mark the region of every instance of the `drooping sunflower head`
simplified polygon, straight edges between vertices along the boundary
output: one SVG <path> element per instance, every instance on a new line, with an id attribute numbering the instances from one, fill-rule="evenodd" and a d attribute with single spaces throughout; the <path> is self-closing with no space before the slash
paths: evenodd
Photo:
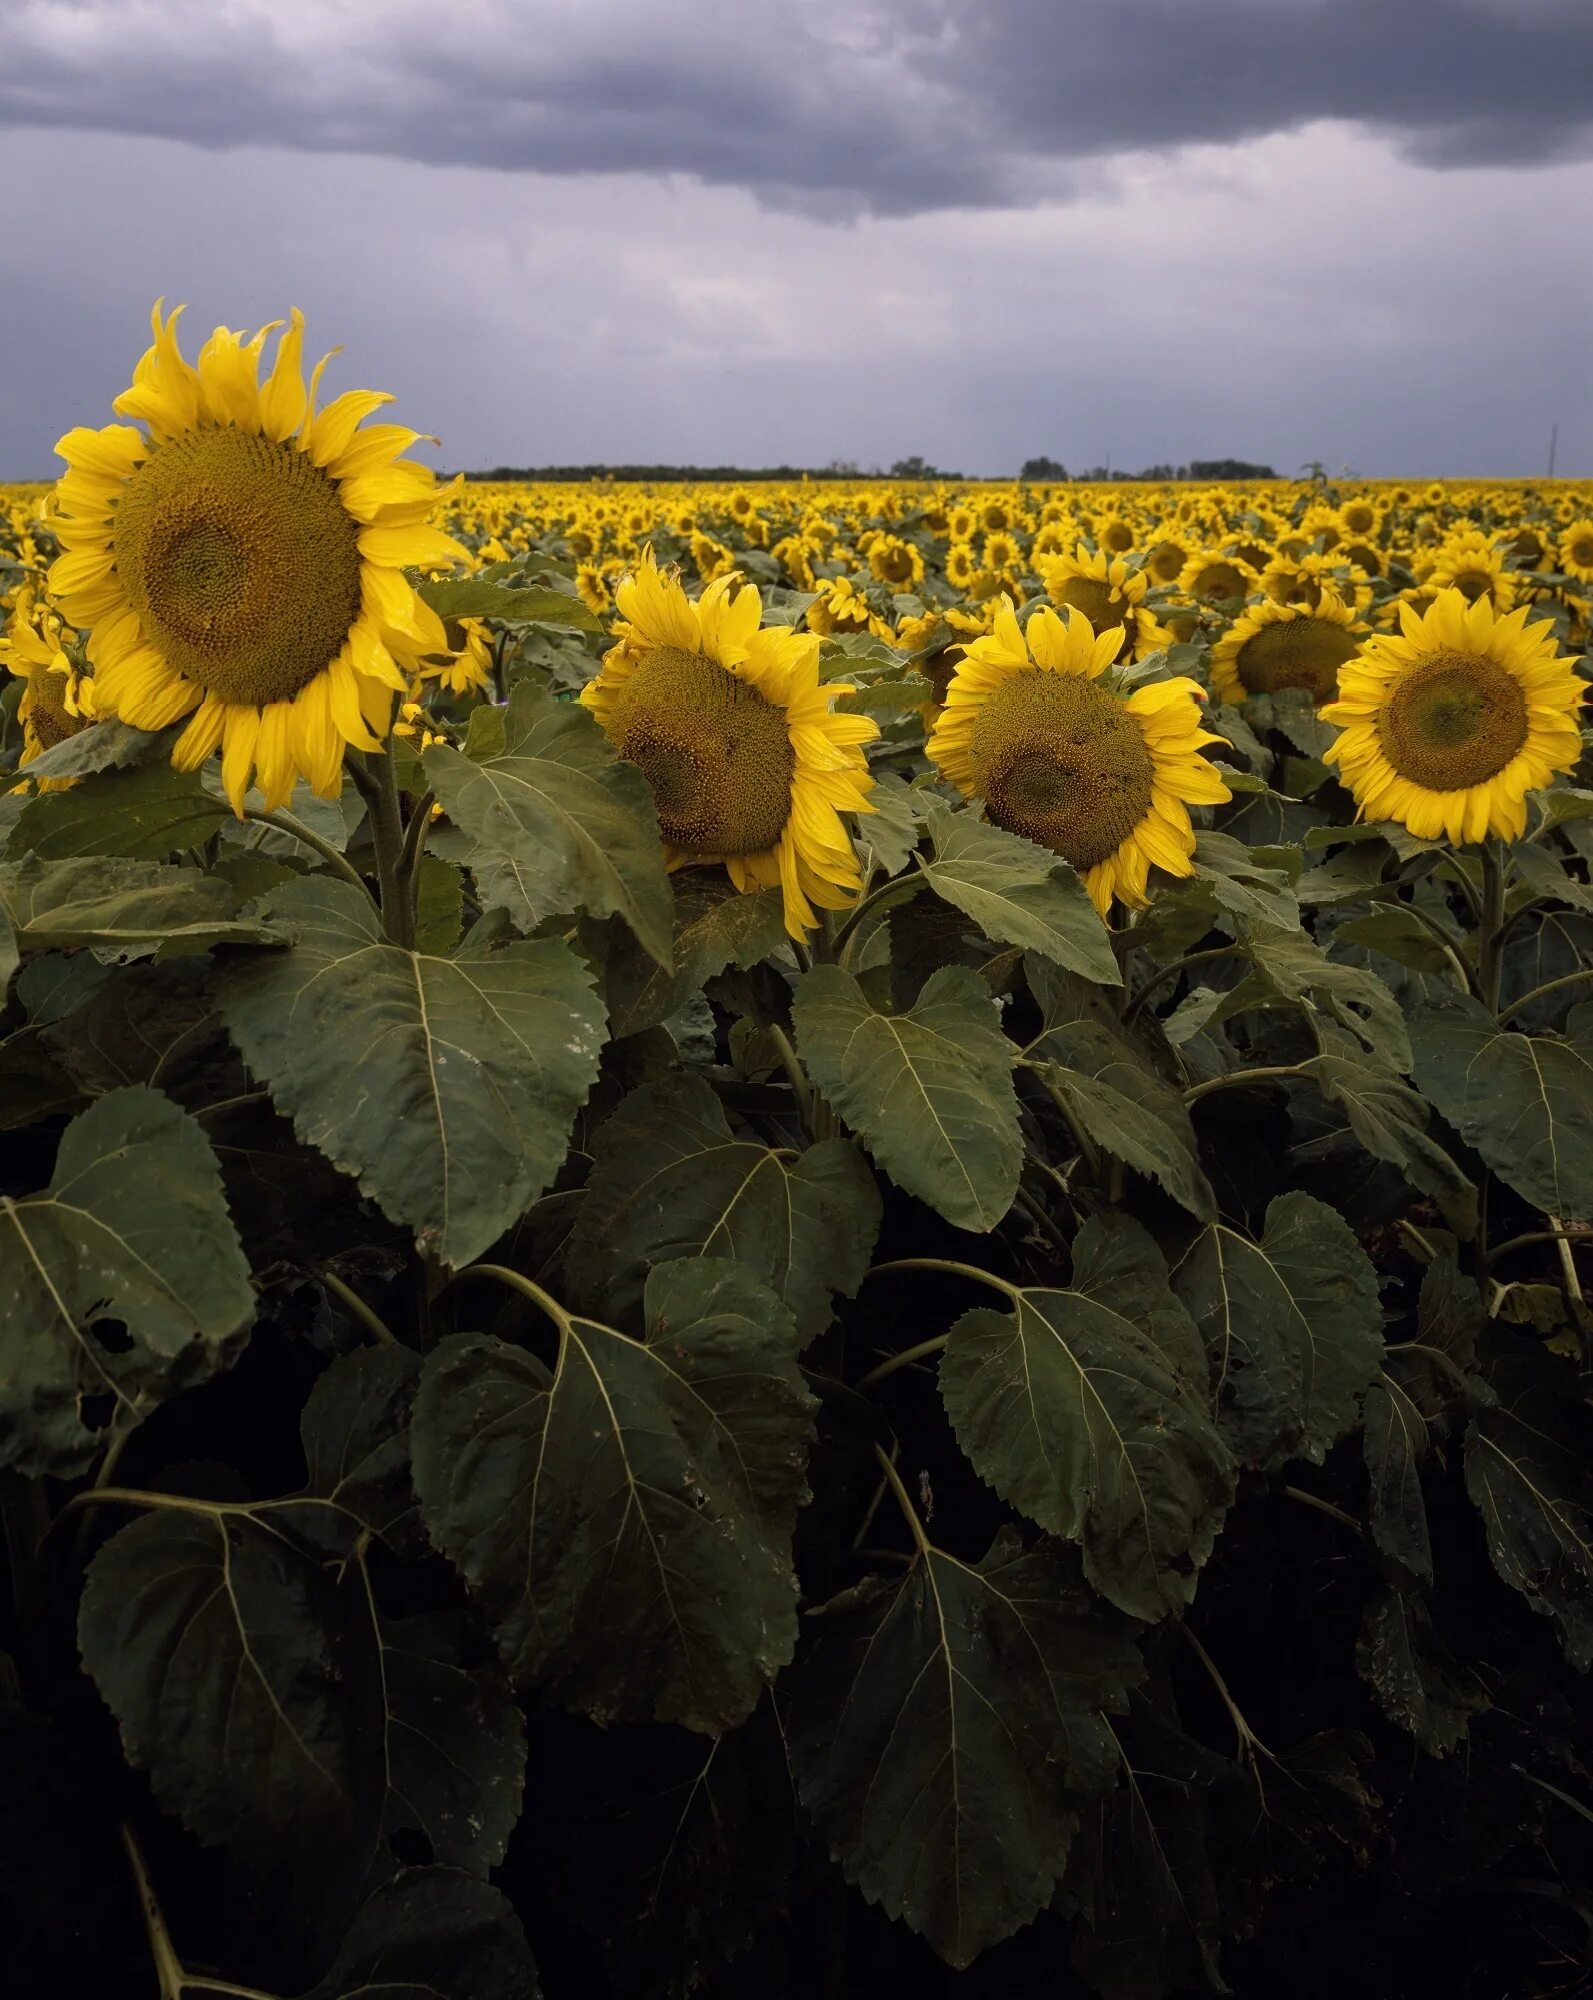
<path id="1" fill-rule="evenodd" d="M 1071 556 L 1064 555 L 1046 563 L 1041 576 L 1053 605 L 1080 611 L 1098 636 L 1115 628 L 1119 631 L 1120 658 L 1140 658 L 1155 646 L 1167 643 L 1168 635 L 1142 603 L 1148 588 L 1147 578 L 1121 558 L 1079 543 Z"/>
<path id="2" fill-rule="evenodd" d="M 1527 624 L 1528 607 L 1499 616 L 1485 596 L 1469 604 L 1458 589 L 1448 588 L 1422 614 L 1402 603 L 1400 635 L 1375 634 L 1340 672 L 1340 699 L 1322 711 L 1325 720 L 1341 725 L 1341 734 L 1324 754 L 1355 796 L 1361 817 L 1398 820 L 1419 837 L 1478 842 L 1490 834 L 1519 839 L 1526 826 L 1525 794 L 1573 767 L 1581 750 L 1577 717 L 1584 698 L 1584 686 L 1546 624 Z"/>
<path id="3" fill-rule="evenodd" d="M 1302 689 L 1317 707 L 1337 694 L 1339 669 L 1357 653 L 1364 631 L 1355 615 L 1331 589 L 1323 588 L 1313 609 L 1264 599 L 1239 618 L 1210 650 L 1209 665 L 1212 687 L 1222 701 L 1238 706 L 1247 696 L 1275 694 L 1286 689 Z"/>
<path id="4" fill-rule="evenodd" d="M 21 589 L 0 641 L 0 662 L 24 683 L 17 715 L 23 727 L 23 747 L 18 766 L 25 767 L 45 752 L 87 727 L 96 717 L 92 680 L 78 671 L 65 649 L 72 638 L 58 613 L 37 602 L 32 589 Z M 69 788 L 72 778 L 35 780 L 43 791 Z"/>
<path id="5" fill-rule="evenodd" d="M 301 370 L 303 318 L 295 309 L 266 382 L 258 380 L 263 348 L 280 321 L 250 337 L 218 327 L 191 365 L 178 346 L 178 309 L 163 319 L 159 302 L 152 316 L 154 340 L 114 407 L 129 423 L 68 432 L 56 448 L 70 468 L 58 484 L 57 532 L 66 551 L 51 568 L 50 586 L 70 621 L 87 629 L 100 711 L 152 731 L 191 716 L 172 753 L 178 768 L 193 768 L 219 749 L 226 791 L 238 812 L 252 780 L 279 806 L 301 776 L 325 796 L 340 789 L 343 748 L 377 749 L 409 669 L 425 654 L 447 650 L 441 627 L 402 574 L 405 565 L 451 565 L 465 551 L 426 522 L 439 497 L 432 471 L 403 457 L 418 433 L 363 421 L 391 398 L 369 390 L 348 391 L 317 412 L 318 364 L 307 388 Z"/>
<path id="6" fill-rule="evenodd" d="M 1194 842 L 1188 804 L 1224 802 L 1231 793 L 1200 750 L 1218 739 L 1202 728 L 1199 688 L 1188 678 L 1168 679 L 1120 695 L 1106 676 L 1123 642 L 1118 627 L 1097 636 L 1084 614 L 1041 607 L 1021 628 L 1009 599 L 997 610 L 991 634 L 971 641 L 956 667 L 927 750 L 941 772 L 967 796 L 981 799 L 991 822 L 1051 849 L 1074 865 L 1103 916 L 1114 899 L 1142 907 L 1152 863 L 1176 875 L 1191 874 Z"/>
<path id="7" fill-rule="evenodd" d="M 763 627 L 760 593 L 731 576 L 715 579 L 694 602 L 675 576 L 660 572 L 650 554 L 615 590 L 621 637 L 581 696 L 621 755 L 641 768 L 651 788 L 670 867 L 696 862 L 723 863 L 738 891 L 780 887 L 789 934 L 799 939 L 818 922 L 812 906 L 841 909 L 858 893 L 860 878 L 854 843 L 841 814 L 870 811 L 871 778 L 863 746 L 877 734 L 875 723 L 832 706 L 851 684 L 819 681 L 819 638 L 783 627 Z"/>

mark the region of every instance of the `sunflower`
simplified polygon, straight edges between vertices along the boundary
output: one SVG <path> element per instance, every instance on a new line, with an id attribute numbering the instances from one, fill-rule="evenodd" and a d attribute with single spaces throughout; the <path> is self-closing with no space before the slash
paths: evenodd
<path id="1" fill-rule="evenodd" d="M 953 542 L 949 548 L 945 560 L 945 574 L 947 582 L 956 589 L 967 591 L 979 569 L 978 557 L 971 544 L 964 542 Z"/>
<path id="2" fill-rule="evenodd" d="M 923 578 L 924 566 L 921 554 L 913 545 L 897 537 L 881 535 L 874 538 L 869 547 L 868 554 L 870 572 L 875 580 L 899 591 L 909 590 Z"/>
<path id="3" fill-rule="evenodd" d="M 1507 569 L 1503 555 L 1481 531 L 1471 528 L 1453 535 L 1439 547 L 1435 561 L 1420 580 L 1434 592 L 1454 587 L 1468 602 L 1486 598 L 1499 613 L 1510 610 L 1515 600 L 1517 586 L 1513 573 Z"/>
<path id="4" fill-rule="evenodd" d="M 810 631 L 825 636 L 836 634 L 860 634 L 874 629 L 874 615 L 863 590 L 849 577 L 836 577 L 822 582 L 816 602 L 809 606 L 807 616 Z"/>
<path id="5" fill-rule="evenodd" d="M 24 684 L 17 714 L 23 728 L 23 746 L 18 767 L 25 767 L 50 748 L 86 728 L 96 717 L 92 681 L 74 667 L 65 649 L 67 638 L 59 614 L 36 604 L 31 589 L 21 589 L 4 635 L 0 637 L 0 659 Z M 37 779 L 40 790 L 66 790 L 73 779 Z"/>
<path id="6" fill-rule="evenodd" d="M 1574 767 L 1581 750 L 1577 715 L 1585 695 L 1582 683 L 1545 624 L 1527 625 L 1527 606 L 1499 616 L 1485 596 L 1469 604 L 1458 589 L 1448 588 L 1422 614 L 1400 605 L 1401 635 L 1375 634 L 1340 674 L 1340 698 L 1322 713 L 1343 731 L 1324 754 L 1354 795 L 1362 818 L 1398 820 L 1419 838 L 1478 842 L 1491 833 L 1515 840 L 1526 830 L 1525 794 Z"/>
<path id="7" fill-rule="evenodd" d="M 1132 908 L 1144 906 L 1150 864 L 1180 876 L 1190 875 L 1195 842 L 1187 805 L 1225 803 L 1232 794 L 1199 750 L 1218 739 L 1201 727 L 1200 690 L 1184 677 L 1147 684 L 1123 699 L 1102 678 L 1122 649 L 1121 627 L 1096 635 L 1086 617 L 1070 607 L 1064 617 L 1043 606 L 1020 628 L 1010 599 L 997 610 L 991 635 L 970 642 L 950 681 L 944 708 L 926 747 L 941 773 L 970 797 L 982 798 L 990 821 L 1063 855 L 1078 871 L 1103 917 L 1115 897 Z"/>
<path id="8" fill-rule="evenodd" d="M 1285 689 L 1303 689 L 1318 707 L 1337 693 L 1339 668 L 1356 654 L 1364 631 L 1354 614 L 1332 590 L 1324 588 L 1312 610 L 1265 599 L 1242 615 L 1210 649 L 1209 668 L 1213 691 L 1225 702 L 1238 706 L 1248 695 L 1273 694 Z"/>
<path id="9" fill-rule="evenodd" d="M 621 637 L 581 696 L 621 755 L 640 767 L 651 786 L 671 869 L 694 862 L 723 862 L 737 890 L 782 889 L 787 931 L 798 940 L 818 922 L 812 906 L 844 908 L 862 887 L 855 849 L 840 814 L 867 811 L 872 779 L 862 746 L 879 733 L 872 720 L 834 711 L 833 697 L 853 691 L 847 682 L 820 682 L 818 637 L 783 627 L 763 627 L 760 592 L 720 577 L 694 603 L 674 576 L 660 573 L 650 555 L 615 590 Z"/>
<path id="10" fill-rule="evenodd" d="M 1141 607 L 1149 585 L 1143 573 L 1131 569 L 1124 559 L 1090 549 L 1080 542 L 1073 553 L 1045 563 L 1041 577 L 1054 605 L 1080 610 L 1098 635 L 1117 628 L 1124 657 L 1141 658 L 1153 648 L 1168 643 L 1169 636 L 1151 612 Z"/>
<path id="11" fill-rule="evenodd" d="M 985 570 L 1000 575 L 1016 571 L 1021 562 L 1021 549 L 1017 538 L 1009 531 L 995 531 L 986 535 L 982 553 L 982 564 Z"/>
<path id="12" fill-rule="evenodd" d="M 338 794 L 345 745 L 376 751 L 417 658 L 447 650 L 441 625 L 404 578 L 405 565 L 448 565 L 465 554 L 457 542 L 425 524 L 439 497 L 432 471 L 401 457 L 419 434 L 392 425 L 360 426 L 389 396 L 356 389 L 315 410 L 320 363 L 307 390 L 301 371 L 303 317 L 295 309 L 266 382 L 257 380 L 264 343 L 280 322 L 251 337 L 218 327 L 191 366 L 177 344 L 178 309 L 163 321 L 158 301 L 152 316 L 154 339 L 113 408 L 132 423 L 68 432 L 55 447 L 70 467 L 59 483 L 56 528 L 65 551 L 50 571 L 50 586 L 68 620 L 86 629 L 99 711 L 150 731 L 190 716 L 172 751 L 173 765 L 190 770 L 220 750 L 225 791 L 239 815 L 253 778 L 272 807 L 284 804 L 301 775 L 324 797 Z"/>
<path id="13" fill-rule="evenodd" d="M 1365 495 L 1346 501 L 1338 511 L 1337 522 L 1344 538 L 1348 540 L 1362 540 L 1374 535 L 1381 525 L 1382 511 L 1376 501 Z"/>
<path id="14" fill-rule="evenodd" d="M 1166 585 L 1177 582 L 1191 553 L 1180 540 L 1167 535 L 1154 544 L 1147 555 L 1145 563 L 1146 572 L 1155 582 Z"/>
<path id="15" fill-rule="evenodd" d="M 1196 551 L 1185 562 L 1177 580 L 1184 593 L 1197 599 L 1222 601 L 1243 600 L 1256 585 L 1256 571 L 1240 557 L 1213 550 Z"/>
<path id="16" fill-rule="evenodd" d="M 1583 518 L 1570 522 L 1558 545 L 1558 562 L 1562 573 L 1579 582 L 1593 584 L 1593 518 Z"/>

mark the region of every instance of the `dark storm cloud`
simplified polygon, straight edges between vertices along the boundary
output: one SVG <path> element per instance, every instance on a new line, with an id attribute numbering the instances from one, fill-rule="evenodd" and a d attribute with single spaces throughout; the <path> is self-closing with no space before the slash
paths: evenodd
<path id="1" fill-rule="evenodd" d="M 1352 121 L 1385 133 L 1412 159 L 1433 167 L 1545 163 L 1593 152 L 1593 7 L 1588 0 L 954 0 L 811 0 L 802 10 L 683 0 L 666 15 L 638 0 L 458 0 L 446 7 L 403 0 L 282 8 L 251 0 L 12 0 L 0 73 L 0 123 L 151 134 L 217 147 L 260 143 L 318 152 L 370 152 L 435 164 L 546 172 L 678 174 L 753 190 L 768 204 L 829 214 L 906 214 L 953 206 L 1012 207 L 1066 193 L 1080 164 L 1122 152 L 1257 138 L 1324 118 Z"/>

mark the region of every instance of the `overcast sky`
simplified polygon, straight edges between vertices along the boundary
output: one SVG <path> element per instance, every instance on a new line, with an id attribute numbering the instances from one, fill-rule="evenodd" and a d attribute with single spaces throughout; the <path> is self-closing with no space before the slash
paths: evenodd
<path id="1" fill-rule="evenodd" d="M 1538 475 L 1557 421 L 1561 473 L 1593 475 L 1593 0 L 802 0 L 0 0 L 0 476 L 50 476 L 52 441 L 72 423 L 104 423 L 144 343 L 153 296 L 190 300 L 189 333 L 307 311 L 310 347 L 345 346 L 336 383 L 392 389 L 405 420 L 441 435 L 446 466 L 638 460 L 886 464 L 911 452 L 968 472 L 1008 473 L 1037 451 L 1079 466 L 1241 455 L 1291 473 L 1308 457 L 1371 475 Z"/>

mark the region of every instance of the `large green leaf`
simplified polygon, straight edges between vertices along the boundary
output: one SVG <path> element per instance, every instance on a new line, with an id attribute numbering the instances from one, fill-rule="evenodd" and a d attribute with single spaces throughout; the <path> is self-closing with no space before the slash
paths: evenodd
<path id="1" fill-rule="evenodd" d="M 242 960 L 226 968 L 218 985 L 224 1018 L 241 1054 L 304 1141 L 319 1148 L 394 1221 L 414 1229 L 423 1248 L 456 1267 L 478 1256 L 542 1193 L 562 1162 L 570 1125 L 597 1072 L 604 1019 L 585 968 L 561 941 L 514 942 L 495 952 L 443 958 L 403 950 L 387 942 L 369 900 L 339 881 L 311 877 L 272 893 L 263 907 L 294 940 L 289 951 Z"/>
<path id="2" fill-rule="evenodd" d="M 341 1558 L 348 1555 L 361 1538 L 376 1537 L 403 1554 L 424 1550 L 410 1468 L 409 1420 L 420 1373 L 420 1359 L 409 1349 L 395 1345 L 360 1348 L 333 1361 L 319 1377 L 306 1402 L 299 1426 L 308 1477 L 301 1505 L 278 1503 L 298 1534 Z"/>
<path id="3" fill-rule="evenodd" d="M 1144 1671 L 1126 1625 L 1080 1587 L 1075 1566 L 1053 1549 L 1024 1550 L 1006 1530 L 976 1567 L 927 1546 L 901 1579 L 873 1580 L 836 1602 L 817 1620 L 791 1684 L 790 1749 L 801 1798 L 846 1875 L 868 1899 L 924 1935 L 941 1957 L 958 1969 L 1033 1919 L 1049 1902 L 1066 1861 L 1082 1803 L 1111 1789 L 1117 1774 L 1117 1745 L 1105 1714 L 1120 1711 Z"/>
<path id="4" fill-rule="evenodd" d="M 534 1961 L 515 1910 L 499 1890 L 446 1866 L 404 1870 L 381 1886 L 359 1911 L 329 1971 L 302 2000 L 537 2000 L 540 1991 Z M 196 1976 L 192 1984 L 202 1995 L 207 1982 Z"/>
<path id="5" fill-rule="evenodd" d="M 1096 1589 L 1128 1613 L 1149 1620 L 1190 1601 L 1234 1488 L 1234 1461 L 1205 1412 L 1204 1384 L 1188 1379 L 1193 1332 L 1168 1287 L 1165 1263 L 1148 1236 L 1138 1230 L 1128 1256 L 1102 1223 L 1092 1220 L 1081 1230 L 1075 1249 L 1074 1287 L 1066 1289 L 1015 1288 L 1010 1312 L 977 1307 L 954 1323 L 940 1366 L 941 1391 L 959 1443 L 982 1478 L 1044 1529 L 1082 1544 L 1086 1577 Z"/>
<path id="6" fill-rule="evenodd" d="M 603 988 L 615 1037 L 639 1033 L 668 1019 L 711 977 L 732 964 L 746 971 L 777 952 L 786 942 L 782 897 L 777 889 L 738 894 L 722 869 L 691 868 L 669 877 L 673 890 L 673 956 L 666 970 L 624 931 L 617 932 L 604 955 Z"/>
<path id="7" fill-rule="evenodd" d="M 0 1197 L 0 1462 L 34 1474 L 76 1475 L 170 1395 L 207 1378 L 233 1360 L 255 1311 L 249 1269 L 227 1209 L 216 1158 L 200 1126 L 162 1093 L 136 1086 L 100 1097 L 65 1130 L 49 1187 L 19 1201 Z"/>
<path id="8" fill-rule="evenodd" d="M 734 1136 L 710 1084 L 688 1073 L 648 1084 L 633 1093 L 598 1131 L 594 1166 L 572 1237 L 566 1265 L 572 1290 L 581 1304 L 624 1325 L 640 1307 L 647 1272 L 655 1265 L 684 1255 L 735 1258 L 770 1284 L 791 1311 L 803 1346 L 824 1331 L 833 1316 L 832 1293 L 854 1296 L 867 1271 L 882 1208 L 872 1173 L 850 1140 L 826 1140 L 797 1156 Z"/>
<path id="9" fill-rule="evenodd" d="M 111 769 L 128 768 L 164 760 L 178 732 L 176 728 L 148 733 L 116 720 L 106 718 L 44 750 L 29 766 L 28 779 L 76 777 Z"/>
<path id="10" fill-rule="evenodd" d="M 475 760 L 443 743 L 424 751 L 425 772 L 447 813 L 475 843 L 468 857 L 484 905 L 504 908 L 522 929 L 532 930 L 548 916 L 584 910 L 597 917 L 619 916 L 666 971 L 675 965 L 671 904 L 653 798 L 642 772 L 619 759 L 592 715 L 577 705 L 560 702 L 528 681 L 519 684 L 505 713 L 502 753 Z"/>
<path id="11" fill-rule="evenodd" d="M 1005 1216 L 1015 1194 L 1022 1154 L 1012 1073 L 1013 1048 L 1003 1035 L 988 986 L 966 967 L 945 967 L 931 976 L 911 1010 L 897 1015 L 876 1012 L 856 979 L 837 966 L 825 964 L 804 975 L 797 988 L 793 1010 L 801 1056 L 814 1082 L 861 1137 L 882 1169 L 902 1188 L 924 1200 L 959 1228 L 988 1231 Z"/>
<path id="12" fill-rule="evenodd" d="M 158 860 L 205 841 L 220 823 L 233 817 L 227 803 L 206 790 L 197 774 L 174 771 L 167 763 L 107 771 L 85 778 L 68 790 L 38 793 L 23 810 L 7 842 L 7 856 L 15 860 L 30 854 L 45 860 L 86 855 L 122 856 Z"/>
<path id="13" fill-rule="evenodd" d="M 1073 1119 L 1093 1142 L 1137 1171 L 1157 1179 L 1184 1208 L 1203 1221 L 1216 1217 L 1216 1200 L 1199 1160 L 1195 1135 L 1182 1094 L 1160 1077 L 1126 1037 L 1100 1021 L 1080 1020 L 1051 1028 L 1027 1054 Z"/>
<path id="14" fill-rule="evenodd" d="M 78 1637 L 84 1663 L 119 1722 L 128 1762 L 148 1772 L 157 1801 L 204 1842 L 227 1845 L 256 1867 L 278 1867 L 297 1849 L 346 1842 L 352 1831 L 352 1761 L 335 1589 L 328 1575 L 280 1534 L 246 1514 L 191 1502 L 168 1502 L 140 1516 L 105 1543 L 91 1563 L 80 1607 Z"/>
<path id="15" fill-rule="evenodd" d="M 194 869 L 129 858 L 83 856 L 48 861 L 35 857 L 0 864 L 0 907 L 9 916 L 20 951 L 93 949 L 127 959 L 145 956 L 172 942 L 190 950 L 221 942 L 275 942 L 278 935 L 262 922 L 237 916 L 238 894 L 226 880 Z"/>
<path id="16" fill-rule="evenodd" d="M 1357 1422 L 1362 1399 L 1377 1373 L 1383 1350 L 1377 1274 L 1346 1223 L 1334 1210 L 1309 1195 L 1297 1192 L 1279 1196 L 1270 1203 L 1259 1243 L 1221 1222 L 1210 1224 L 1190 1245 L 1173 1275 L 1174 1287 L 1199 1325 L 1212 1361 L 1218 1427 L 1237 1458 L 1270 1471 L 1296 1456 L 1320 1463 L 1331 1445 Z"/>
<path id="17" fill-rule="evenodd" d="M 1571 1370 L 1544 1353 L 1525 1350 L 1498 1360 L 1488 1377 L 1499 1401 L 1474 1415 L 1465 1440 L 1465 1485 L 1484 1522 L 1491 1557 L 1500 1575 L 1540 1614 L 1554 1618 L 1567 1659 L 1581 1671 L 1593 1666 L 1593 1479 L 1589 1472 L 1593 1430 L 1587 1406 L 1577 1399 Z"/>
<path id="18" fill-rule="evenodd" d="M 577 1316 L 563 1319 L 552 1375 L 528 1352 L 479 1335 L 448 1338 L 429 1359 L 412 1421 L 416 1485 L 432 1541 L 457 1564 L 495 1629 L 514 1679 L 603 1722 L 657 1718 L 711 1734 L 742 1721 L 795 1646 L 796 1600 L 789 1538 L 805 1494 L 804 1471 L 813 1407 L 796 1365 L 797 1336 L 788 1311 L 752 1273 L 722 1259 L 691 1258 L 656 1267 L 646 1285 L 644 1342 Z"/>
<path id="19" fill-rule="evenodd" d="M 1571 1011 L 1565 1036 L 1531 1036 L 1503 1030 L 1477 1001 L 1460 996 L 1418 1010 L 1411 1023 L 1416 1083 L 1441 1114 L 1481 1156 L 1489 1168 L 1527 1201 L 1560 1219 L 1593 1220 L 1593 1009 L 1585 1005 Z"/>
<path id="20" fill-rule="evenodd" d="M 1117 986 L 1122 980 L 1109 935 L 1074 868 L 1047 849 L 986 822 L 970 809 L 955 812 L 941 800 L 926 802 L 925 819 L 933 849 L 933 861 L 920 859 L 919 868 L 936 893 L 971 917 L 990 938 L 1042 954 L 1096 982 Z"/>
<path id="21" fill-rule="evenodd" d="M 1368 1476 L 1368 1526 L 1378 1547 L 1418 1578 L 1431 1581 L 1433 1575 L 1431 1541 L 1420 1467 L 1429 1443 L 1426 1418 L 1399 1371 L 1383 1369 L 1366 1393 L 1362 1448 Z"/>

